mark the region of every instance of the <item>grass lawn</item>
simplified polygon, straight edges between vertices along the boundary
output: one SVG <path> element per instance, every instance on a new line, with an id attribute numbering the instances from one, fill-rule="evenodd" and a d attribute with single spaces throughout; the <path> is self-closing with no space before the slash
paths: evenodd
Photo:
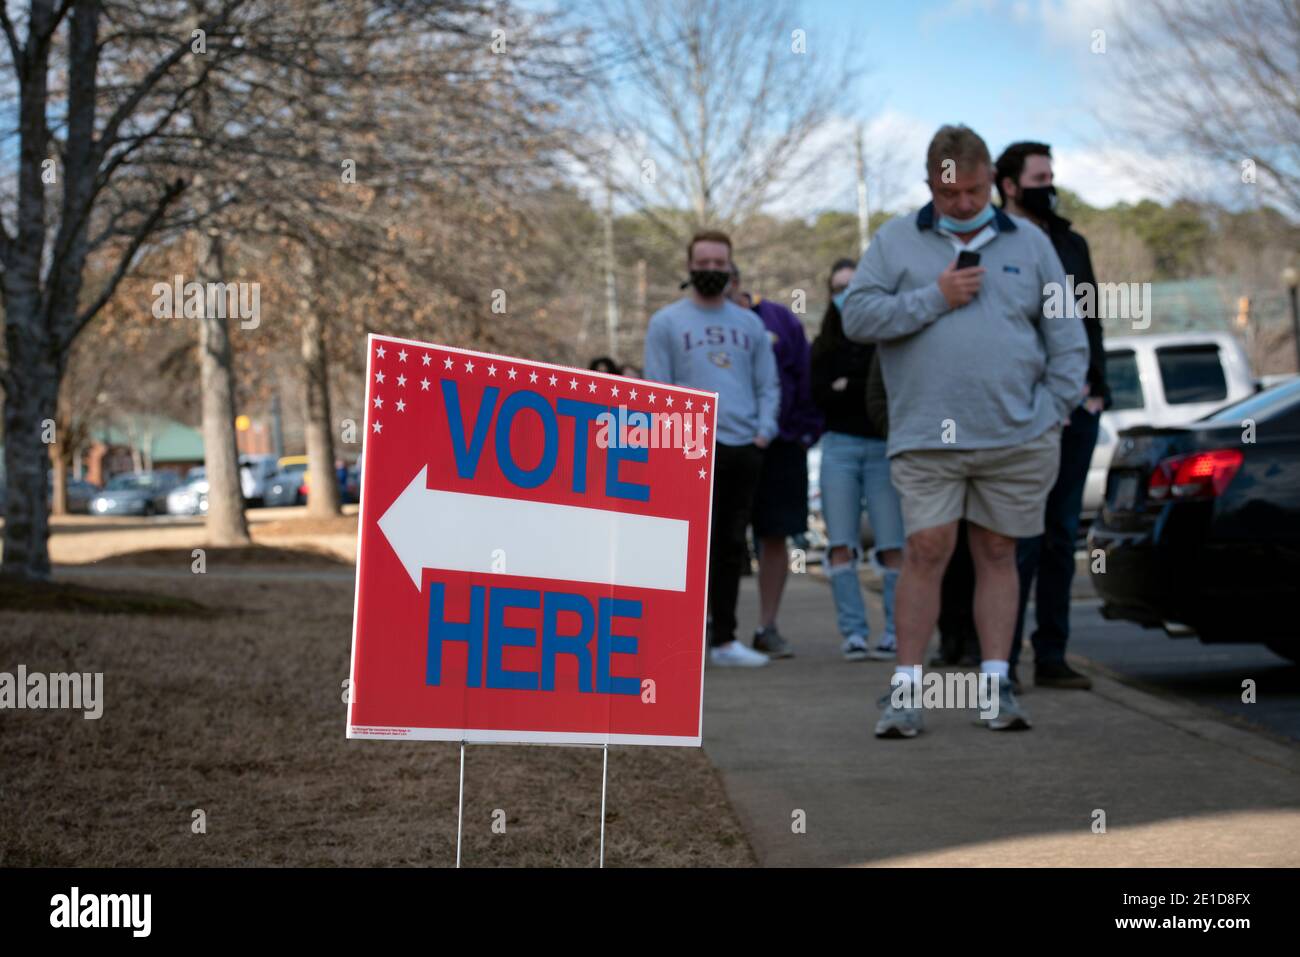
<path id="1" fill-rule="evenodd" d="M 63 580 L 80 586 L 68 597 L 0 594 L 0 670 L 104 672 L 104 713 L 100 720 L 85 720 L 79 711 L 0 710 L 0 866 L 454 865 L 459 744 L 345 740 L 342 683 L 348 675 L 353 591 L 339 581 L 238 579 L 198 576 L 78 580 L 72 570 Z M 467 749 L 463 863 L 467 866 L 594 866 L 598 856 L 601 750 L 485 745 Z M 745 866 L 755 861 L 712 767 L 699 749 L 617 747 L 610 750 L 606 866 Z M 195 809 L 205 812 L 207 833 L 191 833 Z M 492 831 L 495 810 L 505 811 L 505 834 Z"/>

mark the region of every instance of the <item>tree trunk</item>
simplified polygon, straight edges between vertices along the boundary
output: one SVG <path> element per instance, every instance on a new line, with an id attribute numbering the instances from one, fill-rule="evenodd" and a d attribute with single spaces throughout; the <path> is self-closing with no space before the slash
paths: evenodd
<path id="1" fill-rule="evenodd" d="M 211 315 L 205 304 L 204 315 L 200 322 L 200 363 L 202 398 L 202 423 L 206 476 L 209 486 L 208 496 L 207 535 L 209 543 L 215 546 L 245 545 L 251 542 L 244 513 L 238 461 L 234 404 L 235 385 L 229 325 L 226 318 Z M 221 241 L 219 237 L 200 230 L 198 237 L 198 282 L 223 281 Z"/>
<path id="2" fill-rule="evenodd" d="M 340 495 L 335 469 L 331 411 L 328 383 L 328 362 L 324 341 L 324 324 L 316 304 L 311 285 L 315 271 L 311 253 L 306 251 L 301 271 L 305 284 L 303 296 L 302 351 L 306 388 L 306 444 L 308 459 L 309 488 L 307 514 L 312 517 L 330 517 L 340 515 Z"/>
<path id="3" fill-rule="evenodd" d="M 55 440 L 48 448 L 52 472 L 51 505 L 51 514 L 61 516 L 68 514 L 67 477 L 70 468 L 72 455 L 67 439 L 67 431 L 63 423 L 58 423 L 56 427 Z"/>
<path id="4" fill-rule="evenodd" d="M 49 526 L 49 450 L 42 440 L 45 421 L 56 419 L 61 363 L 49 362 L 50 348 L 35 306 L 36 297 L 17 296 L 11 282 L 7 295 L 5 327 L 8 362 L 4 386 L 4 454 L 6 491 L 3 556 L 0 573 L 23 580 L 48 580 L 51 572 L 48 548 Z"/>
<path id="5" fill-rule="evenodd" d="M 46 109 L 48 93 L 48 45 L 30 52 L 19 79 L 18 127 L 20 132 L 16 210 L 16 234 L 12 242 L 0 223 L 4 269 L 2 273 L 6 362 L 4 369 L 4 448 L 6 493 L 3 555 L 0 559 L 0 573 L 20 579 L 46 580 L 50 577 L 48 495 L 49 455 L 41 436 L 44 420 L 56 418 L 59 384 L 63 367 L 46 315 L 48 305 L 41 292 L 42 253 L 46 240 L 45 186 L 41 179 L 41 163 L 46 154 Z M 28 37 L 47 37 L 53 30 L 53 4 L 45 0 L 29 5 Z"/>

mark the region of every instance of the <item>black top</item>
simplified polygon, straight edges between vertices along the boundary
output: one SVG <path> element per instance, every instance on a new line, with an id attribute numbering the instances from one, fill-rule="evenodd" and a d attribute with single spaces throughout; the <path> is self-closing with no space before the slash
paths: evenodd
<path id="1" fill-rule="evenodd" d="M 844 336 L 838 308 L 831 304 L 823 321 L 822 327 L 812 345 L 811 358 L 811 385 L 814 400 L 825 416 L 825 430 L 865 437 L 884 438 L 867 416 L 866 390 L 869 371 L 876 348 L 874 344 L 854 343 Z M 836 389 L 833 385 L 841 378 L 846 380 L 842 389 Z"/>
<path id="2" fill-rule="evenodd" d="M 1046 230 L 1067 275 L 1073 277 L 1076 295 L 1082 295 L 1085 283 L 1090 284 L 1096 294 L 1096 279 L 1090 257 L 1088 245 L 1084 237 L 1072 229 L 1070 221 L 1050 212 Z M 1090 396 L 1103 398 L 1106 409 L 1111 405 L 1110 391 L 1106 381 L 1105 360 L 1101 324 L 1094 310 L 1092 315 L 1084 315 L 1083 320 L 1089 344 L 1089 363 L 1087 375 Z"/>

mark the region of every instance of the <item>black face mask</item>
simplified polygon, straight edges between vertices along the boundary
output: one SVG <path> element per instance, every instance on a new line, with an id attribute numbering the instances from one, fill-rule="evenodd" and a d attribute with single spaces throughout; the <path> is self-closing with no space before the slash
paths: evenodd
<path id="1" fill-rule="evenodd" d="M 722 293 L 732 278 L 730 271 L 714 270 L 690 270 L 690 284 L 694 285 L 701 295 L 706 298 L 712 298 Z"/>
<path id="2" fill-rule="evenodd" d="M 1018 201 L 1020 206 L 1032 215 L 1043 220 L 1056 208 L 1057 202 L 1056 187 L 1050 186 L 1021 187 Z"/>

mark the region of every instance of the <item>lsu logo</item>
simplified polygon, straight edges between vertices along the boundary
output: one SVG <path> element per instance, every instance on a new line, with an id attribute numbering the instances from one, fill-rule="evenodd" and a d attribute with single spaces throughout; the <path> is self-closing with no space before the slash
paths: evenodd
<path id="1" fill-rule="evenodd" d="M 718 351 L 709 353 L 709 358 L 713 363 L 721 368 L 728 368 L 732 365 L 730 354 L 725 351 Z"/>

